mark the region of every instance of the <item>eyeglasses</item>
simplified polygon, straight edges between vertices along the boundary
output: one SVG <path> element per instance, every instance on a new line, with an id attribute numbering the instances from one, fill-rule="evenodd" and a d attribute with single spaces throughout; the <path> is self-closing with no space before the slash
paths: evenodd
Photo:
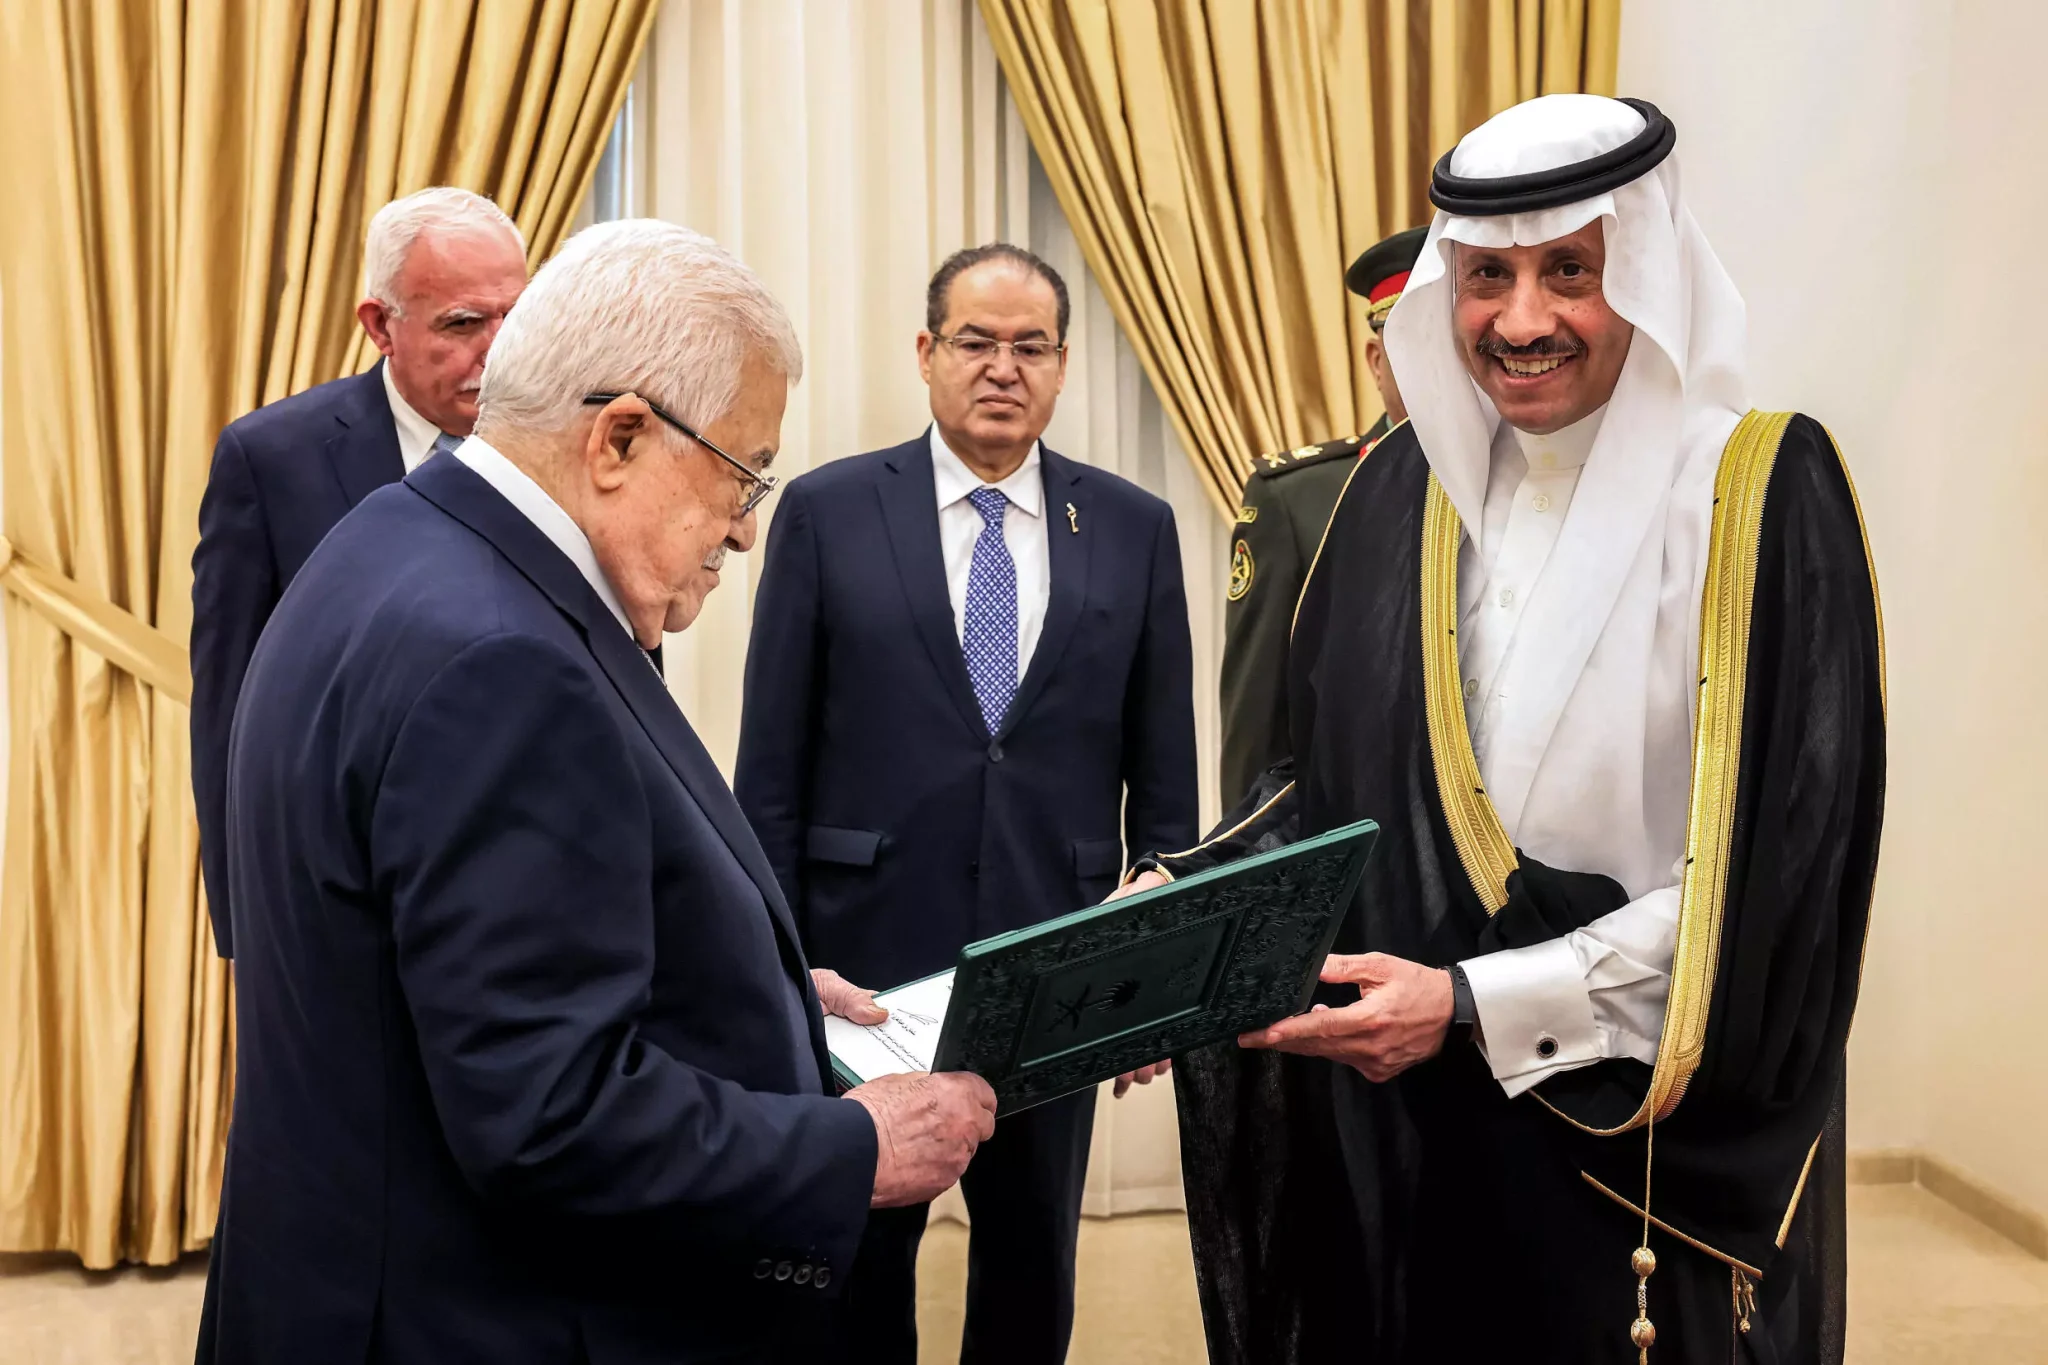
<path id="1" fill-rule="evenodd" d="M 962 334 L 948 335 L 933 333 L 933 339 L 948 346 L 960 359 L 975 363 L 991 361 L 1002 352 L 1008 351 L 1020 366 L 1035 366 L 1050 362 L 1065 350 L 1065 344 L 1042 340 L 1006 342 L 983 336 Z"/>
<path id="2" fill-rule="evenodd" d="M 742 475 L 747 492 L 735 517 L 742 518 L 754 511 L 779 485 L 778 478 L 757 472 L 716 445 L 691 426 L 642 395 L 636 395 L 658 417 L 707 449 Z M 586 406 L 603 406 L 625 395 L 617 392 L 593 392 L 585 395 L 582 401 Z"/>

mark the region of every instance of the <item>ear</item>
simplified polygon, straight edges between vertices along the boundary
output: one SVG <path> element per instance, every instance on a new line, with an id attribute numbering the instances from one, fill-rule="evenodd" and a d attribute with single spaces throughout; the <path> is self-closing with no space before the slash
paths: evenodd
<path id="1" fill-rule="evenodd" d="M 592 486 L 600 492 L 609 493 L 622 488 L 629 476 L 629 466 L 637 454 L 636 443 L 643 444 L 653 437 L 653 414 L 637 395 L 626 393 L 613 400 L 598 411 L 592 423 L 582 452 L 585 473 Z"/>
<path id="2" fill-rule="evenodd" d="M 937 342 L 929 330 L 921 330 L 917 336 L 916 345 L 920 375 L 928 386 L 931 382 L 931 367 Z"/>
<path id="3" fill-rule="evenodd" d="M 377 350 L 388 358 L 393 352 L 391 333 L 391 313 L 382 301 L 372 298 L 365 298 L 358 305 L 356 312 L 359 322 Z"/>
<path id="4" fill-rule="evenodd" d="M 1063 393 L 1069 355 L 1068 351 L 1064 348 L 1065 344 L 1063 339 L 1061 343 L 1063 348 L 1059 352 L 1057 357 L 1058 369 L 1055 391 L 1056 396 Z"/>

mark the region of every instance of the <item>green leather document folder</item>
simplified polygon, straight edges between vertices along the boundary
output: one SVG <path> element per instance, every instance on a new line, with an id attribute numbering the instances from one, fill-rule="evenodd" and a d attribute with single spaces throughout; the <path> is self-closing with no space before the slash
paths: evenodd
<path id="1" fill-rule="evenodd" d="M 877 998 L 892 1011 L 890 1022 L 866 1029 L 832 1017 L 825 1021 L 836 1074 L 849 1087 L 891 1072 L 967 1070 L 984 1076 L 996 1091 L 1000 1112 L 1010 1112 L 1090 1087 L 1129 1070 L 1266 1025 L 1305 1009 L 1379 830 L 1367 821 L 965 947 L 953 971 L 897 988 Z"/>

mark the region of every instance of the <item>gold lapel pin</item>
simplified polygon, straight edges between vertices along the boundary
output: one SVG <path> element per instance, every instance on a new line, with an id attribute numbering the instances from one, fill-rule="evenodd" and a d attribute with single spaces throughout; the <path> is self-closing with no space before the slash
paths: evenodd
<path id="1" fill-rule="evenodd" d="M 1078 512 L 1073 502 L 1067 502 L 1066 507 L 1066 512 L 1069 519 L 1071 533 L 1078 534 Z"/>

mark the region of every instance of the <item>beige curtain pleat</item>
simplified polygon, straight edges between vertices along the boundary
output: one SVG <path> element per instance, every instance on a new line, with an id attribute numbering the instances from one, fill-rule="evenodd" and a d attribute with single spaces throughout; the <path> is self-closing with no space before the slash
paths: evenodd
<path id="1" fill-rule="evenodd" d="M 520 224 L 538 261 L 567 234 L 652 23 L 655 0 L 42 0 L 0 6 L 0 126 L 15 131 L 5 168 L 11 208 L 0 219 L 0 445 L 5 452 L 6 516 L 0 563 L 8 638 L 11 751 L 4 876 L 0 878 L 0 1251 L 72 1250 L 91 1268 L 133 1258 L 161 1265 L 209 1238 L 214 1222 L 232 1088 L 232 983 L 212 951 L 198 875 L 187 738 L 190 559 L 214 435 L 234 415 L 368 363 L 354 318 L 367 218 L 387 199 L 431 183 L 458 183 L 492 195 Z"/>
<path id="2" fill-rule="evenodd" d="M 1468 129 L 1515 101 L 1551 91 L 1613 92 L 1619 0 L 1193 0 L 979 0 L 988 30 L 1029 134 L 1096 277 L 1219 510 L 1231 516 L 1255 455 L 1362 431 L 1382 410 L 1360 355 L 1365 309 L 1341 288 L 1345 265 L 1384 235 L 1428 220 L 1427 179 L 1436 157 Z"/>

